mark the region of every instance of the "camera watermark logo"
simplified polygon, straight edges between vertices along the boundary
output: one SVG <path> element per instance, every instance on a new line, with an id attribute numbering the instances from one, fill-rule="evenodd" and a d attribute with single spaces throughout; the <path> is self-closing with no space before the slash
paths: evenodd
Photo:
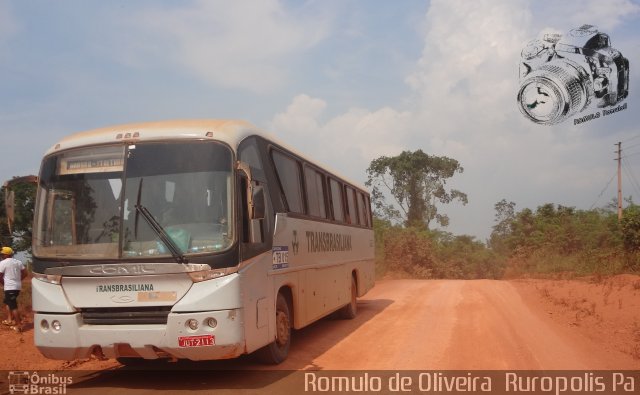
<path id="1" fill-rule="evenodd" d="M 49 373 L 45 374 L 36 372 L 22 371 L 10 371 L 8 374 L 9 394 L 57 394 L 62 395 L 67 393 L 67 386 L 73 383 L 73 379 L 71 376 L 62 376 L 56 373 Z"/>
<path id="2" fill-rule="evenodd" d="M 626 103 L 620 103 L 628 97 L 629 77 L 629 61 L 616 49 L 611 46 L 610 37 L 592 25 L 585 25 L 571 30 L 566 34 L 544 34 L 541 38 L 530 41 L 521 52 L 520 83 L 517 98 L 518 108 L 525 117 L 538 124 L 551 125 L 562 122 L 579 113 L 589 109 L 604 109 L 573 120 L 575 125 L 626 109 Z M 611 109 L 603 108 L 617 106 Z"/>

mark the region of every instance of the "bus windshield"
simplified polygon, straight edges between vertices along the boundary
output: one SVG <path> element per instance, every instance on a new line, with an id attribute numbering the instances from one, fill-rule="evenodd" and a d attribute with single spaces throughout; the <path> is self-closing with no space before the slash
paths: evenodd
<path id="1" fill-rule="evenodd" d="M 66 151 L 44 158 L 39 184 L 37 216 L 34 226 L 34 255 L 40 258 L 117 259 L 145 258 L 218 252 L 229 248 L 233 242 L 234 232 L 232 188 L 233 163 L 231 150 L 225 145 L 210 141 L 153 142 L 85 148 Z M 140 208 L 144 208 L 147 218 L 140 215 Z M 152 223 L 159 225 L 161 230 L 155 229 Z"/>

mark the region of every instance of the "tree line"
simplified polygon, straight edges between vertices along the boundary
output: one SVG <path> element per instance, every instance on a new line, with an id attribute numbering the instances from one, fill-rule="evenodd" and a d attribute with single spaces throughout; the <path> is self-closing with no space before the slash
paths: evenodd
<path id="1" fill-rule="evenodd" d="M 526 208 L 516 212 L 514 202 L 508 202 L 504 199 L 495 204 L 496 220 L 488 245 L 493 251 L 508 258 L 507 274 L 516 276 L 525 273 L 547 274 L 552 273 L 599 274 L 610 274 L 640 271 L 640 207 L 629 198 L 620 221 L 618 218 L 616 202 L 600 208 L 585 210 L 549 203 L 540 206 L 533 210 Z"/>
<path id="2" fill-rule="evenodd" d="M 393 273 L 422 278 L 494 278 L 565 273 L 576 275 L 640 272 L 640 207 L 629 198 L 621 220 L 617 219 L 616 204 L 589 210 L 583 210 L 547 202 L 533 210 L 525 208 L 517 212 L 516 203 L 503 199 L 495 204 L 495 220 L 489 240 L 482 242 L 469 235 L 456 235 L 429 227 L 434 221 L 445 228 L 449 218 L 438 213 L 437 206 L 457 200 L 464 204 L 468 201 L 467 194 L 457 190 L 445 190 L 447 180 L 463 170 L 459 162 L 452 158 L 432 156 L 419 151 L 406 151 L 395 157 L 381 157 L 372 161 L 367 171 L 368 177 L 367 185 L 371 187 L 376 219 L 375 226 L 378 274 Z"/>

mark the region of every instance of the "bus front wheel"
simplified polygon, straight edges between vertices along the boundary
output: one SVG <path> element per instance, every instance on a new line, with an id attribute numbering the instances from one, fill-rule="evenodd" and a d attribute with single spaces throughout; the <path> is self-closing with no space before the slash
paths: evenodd
<path id="1" fill-rule="evenodd" d="M 275 341 L 261 349 L 257 353 L 261 361 L 268 364 L 278 364 L 282 362 L 287 358 L 291 341 L 291 315 L 289 303 L 283 294 L 279 292 L 276 302 L 276 315 L 275 319 L 276 329 L 276 337 Z"/>

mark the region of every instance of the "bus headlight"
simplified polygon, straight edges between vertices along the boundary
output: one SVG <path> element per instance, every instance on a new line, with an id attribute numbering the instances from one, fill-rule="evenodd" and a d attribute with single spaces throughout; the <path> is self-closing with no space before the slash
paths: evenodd
<path id="1" fill-rule="evenodd" d="M 48 283 L 59 285 L 60 285 L 62 277 L 61 275 L 46 274 L 36 273 L 32 273 L 34 278 L 41 281 Z"/>
<path id="2" fill-rule="evenodd" d="M 206 325 L 213 329 L 214 327 L 215 329 L 217 325 L 217 321 L 215 318 L 211 317 L 210 317 L 205 320 Z"/>
<path id="3" fill-rule="evenodd" d="M 205 281 L 221 277 L 237 272 L 237 267 L 231 267 L 229 268 L 217 269 L 209 270 L 205 270 L 192 272 L 188 272 L 188 274 L 191 278 L 194 283 Z"/>
<path id="4" fill-rule="evenodd" d="M 198 321 L 194 319 L 190 319 L 186 321 L 188 328 L 194 331 L 198 329 Z"/>
<path id="5" fill-rule="evenodd" d="M 59 332 L 61 329 L 61 325 L 60 321 L 56 320 L 55 320 L 51 322 L 51 327 L 54 331 Z"/>

